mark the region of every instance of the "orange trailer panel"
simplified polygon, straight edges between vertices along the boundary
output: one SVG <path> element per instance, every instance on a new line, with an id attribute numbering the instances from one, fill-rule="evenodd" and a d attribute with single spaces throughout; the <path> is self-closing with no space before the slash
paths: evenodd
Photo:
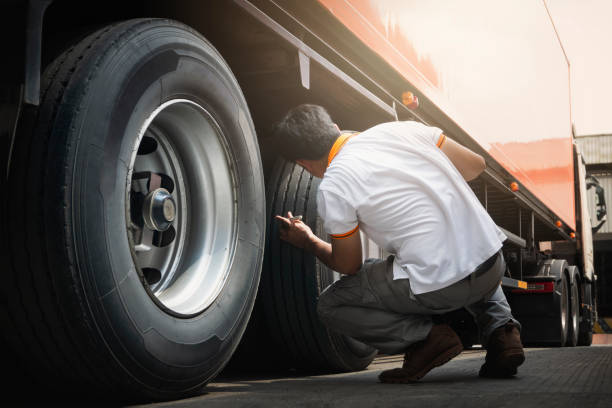
<path id="1" fill-rule="evenodd" d="M 569 82 L 569 65 L 544 2 L 529 0 L 498 2 L 483 0 L 425 2 L 416 0 L 317 0 L 343 24 L 448 116 L 571 228 L 575 230 L 574 183 Z"/>

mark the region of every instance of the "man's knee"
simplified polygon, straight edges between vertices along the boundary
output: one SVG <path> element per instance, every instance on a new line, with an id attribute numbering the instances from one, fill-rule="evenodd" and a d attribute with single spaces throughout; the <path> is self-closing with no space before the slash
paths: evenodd
<path id="1" fill-rule="evenodd" d="M 361 278 L 357 275 L 344 276 L 339 280 L 330 285 L 320 294 L 317 305 L 317 312 L 321 321 L 325 323 L 330 322 L 333 318 L 338 308 L 345 306 L 353 306 L 362 304 L 363 294 L 361 287 Z"/>

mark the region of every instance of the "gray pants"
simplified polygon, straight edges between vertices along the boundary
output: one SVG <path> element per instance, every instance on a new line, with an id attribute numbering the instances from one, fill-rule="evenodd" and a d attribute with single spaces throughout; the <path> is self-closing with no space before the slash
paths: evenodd
<path id="1" fill-rule="evenodd" d="M 384 353 L 393 354 L 402 352 L 410 345 L 427 337 L 433 325 L 431 315 L 441 314 L 465 307 L 475 318 L 480 330 L 484 345 L 493 330 L 511 321 L 520 326 L 512 316 L 510 308 L 500 285 L 500 281 L 505 271 L 505 263 L 501 253 L 491 268 L 472 274 L 462 280 L 442 289 L 417 295 L 412 294 L 408 279 L 393 280 L 393 257 L 383 260 L 367 260 L 357 275 L 345 276 L 325 289 L 320 296 L 317 309 L 320 319 L 329 329 L 356 339 L 375 348 Z"/>

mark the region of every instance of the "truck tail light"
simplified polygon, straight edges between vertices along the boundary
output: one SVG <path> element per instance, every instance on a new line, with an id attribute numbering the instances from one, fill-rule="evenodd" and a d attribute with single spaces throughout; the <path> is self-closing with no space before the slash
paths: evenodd
<path id="1" fill-rule="evenodd" d="M 522 294 L 529 293 L 552 293 L 554 290 L 554 282 L 550 281 L 545 282 L 527 282 L 527 289 L 513 289 L 512 293 Z"/>

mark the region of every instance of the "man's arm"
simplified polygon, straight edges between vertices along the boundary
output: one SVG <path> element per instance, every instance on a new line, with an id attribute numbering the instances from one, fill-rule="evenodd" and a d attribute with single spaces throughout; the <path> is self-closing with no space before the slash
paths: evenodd
<path id="1" fill-rule="evenodd" d="M 440 135 L 442 145 L 441 143 L 440 149 L 450 160 L 466 181 L 472 180 L 479 176 L 486 168 L 486 164 L 484 158 L 478 154 L 470 150 L 444 135 Z"/>
<path id="2" fill-rule="evenodd" d="M 302 248 L 312 253 L 322 262 L 332 269 L 340 273 L 350 275 L 356 274 L 362 264 L 362 254 L 360 233 L 356 231 L 351 235 L 341 239 L 332 238 L 332 244 L 328 243 L 317 237 L 307 225 L 300 220 L 291 220 L 292 215 L 290 211 L 285 218 L 278 215 L 275 218 L 281 222 L 280 237 L 284 240 L 299 248 Z"/>

